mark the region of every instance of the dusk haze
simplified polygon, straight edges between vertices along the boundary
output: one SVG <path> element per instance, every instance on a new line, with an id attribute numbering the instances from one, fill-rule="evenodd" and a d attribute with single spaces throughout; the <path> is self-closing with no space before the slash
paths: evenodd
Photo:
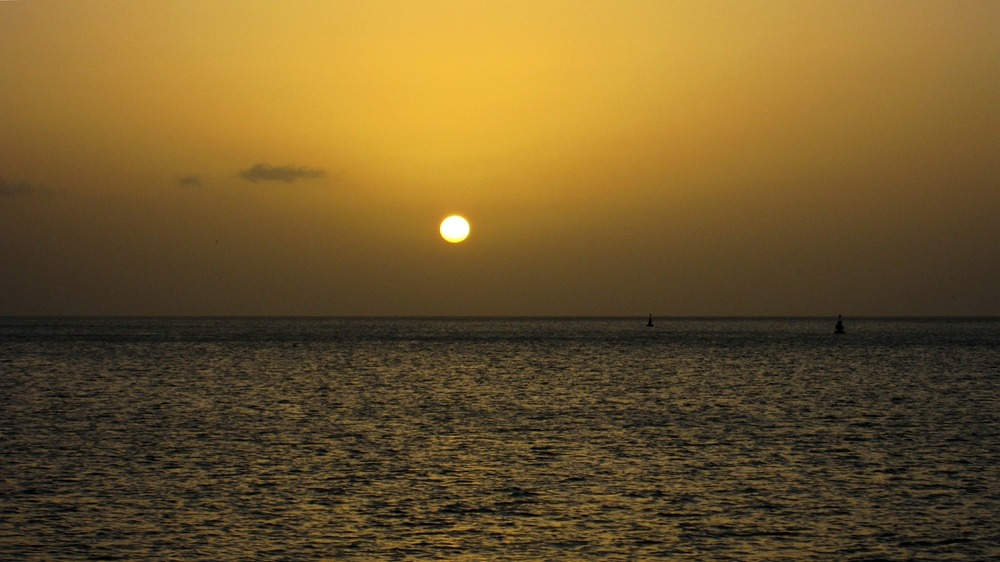
<path id="1" fill-rule="evenodd" d="M 991 1 L 833 2 L 518 2 L 23 0 L 0 3 L 0 315 L 644 315 L 997 315 L 1000 308 L 1000 4 Z M 455 213 L 467 218 L 475 233 L 461 244 L 448 244 L 436 233 L 441 220 Z"/>

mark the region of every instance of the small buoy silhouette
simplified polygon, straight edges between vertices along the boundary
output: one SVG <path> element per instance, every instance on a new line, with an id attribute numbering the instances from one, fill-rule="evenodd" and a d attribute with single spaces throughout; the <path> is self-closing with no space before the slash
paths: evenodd
<path id="1" fill-rule="evenodd" d="M 651 314 L 650 313 L 648 322 L 646 326 L 649 327 L 654 327 Z"/>
<path id="2" fill-rule="evenodd" d="M 841 315 L 838 315 L 838 320 L 835 326 L 835 334 L 843 334 L 845 333 L 844 328 L 841 317 Z"/>

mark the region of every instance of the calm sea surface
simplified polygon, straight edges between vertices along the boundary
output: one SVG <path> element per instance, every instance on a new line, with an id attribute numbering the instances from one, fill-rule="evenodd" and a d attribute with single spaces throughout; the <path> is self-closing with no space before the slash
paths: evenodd
<path id="1" fill-rule="evenodd" d="M 255 560 L 347 559 L 380 560 L 647 560 L 980 560 L 1000 558 L 1000 319 L 846 319 L 847 335 L 834 336 L 832 319 L 659 319 L 656 328 L 645 328 L 645 319 L 51 319 L 0 318 L 0 559 Z"/>

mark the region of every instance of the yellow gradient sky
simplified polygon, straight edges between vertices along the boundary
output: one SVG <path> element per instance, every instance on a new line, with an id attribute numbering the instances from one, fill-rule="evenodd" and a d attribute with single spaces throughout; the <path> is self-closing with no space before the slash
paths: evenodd
<path id="1" fill-rule="evenodd" d="M 992 1 L 824 2 L 515 1 L 0 0 L 0 314 L 307 315 L 1000 315 L 1000 3 Z M 459 245 L 438 236 L 439 222 L 452 213 L 467 217 L 473 234 Z"/>

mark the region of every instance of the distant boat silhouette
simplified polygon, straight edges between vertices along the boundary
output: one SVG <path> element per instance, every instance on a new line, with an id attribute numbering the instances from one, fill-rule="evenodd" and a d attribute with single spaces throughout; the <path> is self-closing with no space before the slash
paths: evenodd
<path id="1" fill-rule="evenodd" d="M 835 334 L 843 334 L 845 333 L 843 323 L 841 317 L 841 315 L 838 315 L 838 320 L 835 326 Z"/>
<path id="2" fill-rule="evenodd" d="M 654 327 L 651 314 L 650 314 L 648 322 L 646 326 L 649 327 Z"/>

